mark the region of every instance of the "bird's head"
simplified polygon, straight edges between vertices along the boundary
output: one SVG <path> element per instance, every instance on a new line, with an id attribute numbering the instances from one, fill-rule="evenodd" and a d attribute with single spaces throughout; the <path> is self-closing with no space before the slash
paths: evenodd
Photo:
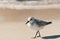
<path id="1" fill-rule="evenodd" d="M 28 17 L 26 24 L 35 19 L 34 18 L 34 17 Z"/>

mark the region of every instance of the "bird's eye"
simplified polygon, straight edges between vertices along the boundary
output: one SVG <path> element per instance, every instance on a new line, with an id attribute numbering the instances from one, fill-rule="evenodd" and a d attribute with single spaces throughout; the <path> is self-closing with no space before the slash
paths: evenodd
<path id="1" fill-rule="evenodd" d="M 31 18 L 30 20 L 32 20 Z"/>

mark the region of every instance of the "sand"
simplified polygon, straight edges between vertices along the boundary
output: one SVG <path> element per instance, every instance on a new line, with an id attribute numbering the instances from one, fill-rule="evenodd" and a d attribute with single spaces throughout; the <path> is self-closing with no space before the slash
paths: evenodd
<path id="1" fill-rule="evenodd" d="M 60 40 L 60 9 L 43 9 L 35 10 L 31 9 L 29 10 L 30 9 L 26 10 L 22 10 L 8 9 L 4 9 L 0 8 L 0 40 Z M 32 37 L 34 37 L 36 31 L 27 27 L 27 25 L 25 25 L 25 23 L 26 19 L 30 16 L 32 16 L 42 20 L 48 21 L 52 21 L 52 24 L 45 26 L 43 30 L 42 28 L 41 32 L 40 30 L 41 34 L 42 37 L 46 37 L 49 39 L 44 38 L 46 39 L 43 39 L 39 37 L 35 39 L 32 39 Z M 49 36 L 51 37 L 48 37 Z"/>

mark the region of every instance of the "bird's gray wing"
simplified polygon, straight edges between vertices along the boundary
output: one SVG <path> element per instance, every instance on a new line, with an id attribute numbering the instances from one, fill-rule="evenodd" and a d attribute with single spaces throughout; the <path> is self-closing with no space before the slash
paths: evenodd
<path id="1" fill-rule="evenodd" d="M 41 20 L 35 20 L 36 24 L 39 26 L 43 26 L 47 24 L 48 22 Z"/>

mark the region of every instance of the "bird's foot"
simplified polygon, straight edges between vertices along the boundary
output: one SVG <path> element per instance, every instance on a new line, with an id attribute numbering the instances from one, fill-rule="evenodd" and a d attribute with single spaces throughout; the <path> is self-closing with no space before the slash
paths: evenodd
<path id="1" fill-rule="evenodd" d="M 40 37 L 42 36 L 38 36 L 36 37 Z"/>
<path id="2" fill-rule="evenodd" d="M 31 37 L 34 39 L 38 37 L 42 37 L 40 36 L 34 36 L 36 37 Z"/>
<path id="3" fill-rule="evenodd" d="M 34 39 L 37 37 L 32 37 Z"/>

